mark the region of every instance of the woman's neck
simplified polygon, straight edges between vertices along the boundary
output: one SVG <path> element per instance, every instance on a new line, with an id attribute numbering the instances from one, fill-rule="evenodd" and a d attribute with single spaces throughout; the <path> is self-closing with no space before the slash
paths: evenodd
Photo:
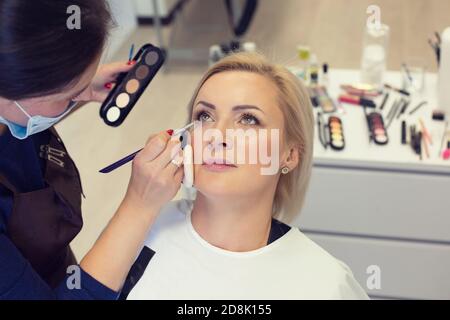
<path id="1" fill-rule="evenodd" d="M 245 196 L 240 199 L 224 199 L 210 198 L 198 192 L 193 208 L 191 218 L 193 227 L 200 236 L 209 243 L 215 246 L 229 251 L 242 252 L 255 250 L 265 246 L 268 240 L 270 231 L 272 215 L 272 201 L 268 201 L 260 200 L 268 197 L 259 197 L 256 200 Z"/>

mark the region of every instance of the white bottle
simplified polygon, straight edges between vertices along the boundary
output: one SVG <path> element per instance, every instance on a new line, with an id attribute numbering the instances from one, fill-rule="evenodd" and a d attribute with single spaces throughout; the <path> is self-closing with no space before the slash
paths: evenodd
<path id="1" fill-rule="evenodd" d="M 242 47 L 244 52 L 256 52 L 257 48 L 256 47 L 256 43 L 252 42 L 245 42 Z"/>
<path id="2" fill-rule="evenodd" d="M 441 36 L 442 42 L 441 41 L 440 57 L 440 61 L 438 75 L 438 108 L 445 112 L 448 119 L 450 116 L 450 26 L 444 30 Z"/>

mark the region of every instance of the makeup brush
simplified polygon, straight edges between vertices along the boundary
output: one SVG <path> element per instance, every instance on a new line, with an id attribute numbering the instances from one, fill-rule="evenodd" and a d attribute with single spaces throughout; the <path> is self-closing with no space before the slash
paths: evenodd
<path id="1" fill-rule="evenodd" d="M 119 160 L 104 168 L 98 171 L 101 173 L 109 173 L 116 169 L 133 160 L 135 157 L 143 148 L 141 148 L 135 152 Z M 174 137 L 183 133 L 191 127 L 197 122 L 195 121 L 194 121 L 182 128 L 178 129 L 174 131 L 172 136 Z"/>
<path id="2" fill-rule="evenodd" d="M 133 44 L 132 44 L 129 52 L 129 56 L 128 63 L 130 63 L 132 61 L 134 54 L 135 45 Z"/>

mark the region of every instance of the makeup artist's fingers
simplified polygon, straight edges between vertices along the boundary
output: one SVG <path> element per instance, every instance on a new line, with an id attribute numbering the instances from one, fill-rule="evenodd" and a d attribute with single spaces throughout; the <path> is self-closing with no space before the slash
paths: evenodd
<path id="1" fill-rule="evenodd" d="M 154 165 L 156 169 L 160 170 L 164 169 L 181 150 L 181 143 L 177 140 L 171 140 L 167 145 L 164 151 L 153 161 L 152 160 L 152 165 Z"/>
<path id="2" fill-rule="evenodd" d="M 164 169 L 170 176 L 173 176 L 176 172 L 178 169 L 182 168 L 183 164 L 184 155 L 183 154 L 183 150 L 180 150 L 168 163 Z"/>
<path id="3" fill-rule="evenodd" d="M 135 63 L 136 62 L 132 62 L 132 64 L 128 64 L 128 62 L 122 61 L 118 62 L 114 62 L 109 64 L 102 65 L 99 69 L 97 73 L 96 77 L 101 78 L 104 82 L 102 83 L 114 82 L 117 78 L 117 76 L 121 73 L 130 71 L 133 67 Z"/>
<path id="4" fill-rule="evenodd" d="M 184 170 L 182 166 L 181 167 L 177 169 L 173 176 L 174 181 L 177 185 L 181 185 L 184 175 Z"/>
<path id="5" fill-rule="evenodd" d="M 156 135 L 155 135 L 149 139 L 142 151 L 138 153 L 133 162 L 141 163 L 145 163 L 150 162 L 154 160 L 164 151 L 170 139 L 170 135 L 165 131 L 163 131 Z"/>

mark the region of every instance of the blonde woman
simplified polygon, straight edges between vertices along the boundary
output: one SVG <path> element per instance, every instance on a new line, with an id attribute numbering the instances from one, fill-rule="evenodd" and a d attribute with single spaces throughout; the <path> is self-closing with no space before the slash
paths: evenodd
<path id="1" fill-rule="evenodd" d="M 190 121 L 200 120 L 202 131 L 213 129 L 223 134 L 222 140 L 213 135 L 199 139 L 197 134 L 192 134 L 190 142 L 196 154 L 206 155 L 200 162 L 194 157 L 195 201 L 183 200 L 170 203 L 164 207 L 145 244 L 154 254 L 143 275 L 129 295 L 128 299 L 366 299 L 367 295 L 353 277 L 350 269 L 309 239 L 297 228 L 285 224 L 300 212 L 311 174 L 313 147 L 313 115 L 309 99 L 303 86 L 286 68 L 270 63 L 259 54 L 238 53 L 224 59 L 209 69 L 200 82 L 189 105 Z M 229 137 L 230 130 L 262 132 L 278 132 L 278 137 L 270 134 L 257 136 L 262 145 L 270 146 L 266 152 L 278 164 L 275 172 L 263 174 L 263 169 L 267 164 L 236 161 L 238 154 L 250 155 L 253 144 L 247 136 L 240 141 Z M 238 144 L 245 147 L 238 151 Z"/>

